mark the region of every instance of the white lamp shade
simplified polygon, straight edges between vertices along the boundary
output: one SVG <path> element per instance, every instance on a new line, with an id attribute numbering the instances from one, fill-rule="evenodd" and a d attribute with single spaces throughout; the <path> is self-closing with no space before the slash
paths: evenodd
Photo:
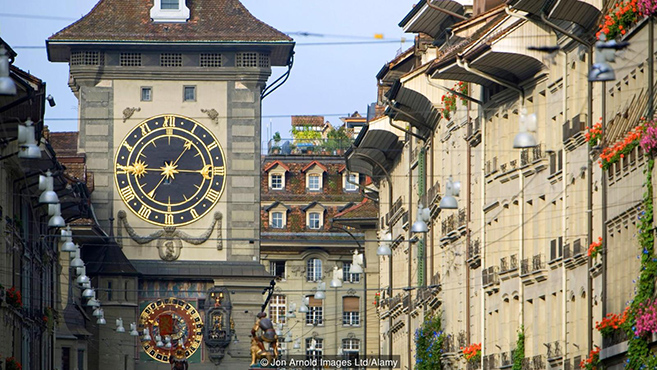
<path id="1" fill-rule="evenodd" d="M 86 306 L 91 307 L 100 307 L 100 303 L 95 297 L 91 297 L 87 302 Z"/>
<path id="2" fill-rule="evenodd" d="M 16 95 L 17 91 L 15 82 L 11 78 L 9 74 L 9 60 L 8 53 L 4 45 L 0 45 L 0 95 Z"/>
<path id="3" fill-rule="evenodd" d="M 53 228 L 57 228 L 64 227 L 66 224 L 65 220 L 60 216 L 62 215 L 54 215 L 49 219 L 48 223 L 48 227 Z"/>
<path id="4" fill-rule="evenodd" d="M 75 245 L 72 241 L 72 238 L 70 237 L 65 237 L 63 240 L 60 251 L 61 250 L 63 252 L 74 252 L 75 250 Z"/>
<path id="5" fill-rule="evenodd" d="M 288 332 L 285 336 L 284 341 L 287 342 L 292 342 L 293 339 L 292 336 L 291 332 Z"/>
<path id="6" fill-rule="evenodd" d="M 39 178 L 39 190 L 43 191 L 39 198 L 39 203 L 44 204 L 55 204 L 59 203 L 59 199 L 57 195 L 54 191 L 54 179 L 52 178 L 52 174 L 49 169 L 46 173 L 46 176 L 40 175 Z"/>
<path id="7" fill-rule="evenodd" d="M 301 348 L 300 341 L 301 340 L 298 340 L 294 342 L 293 349 L 299 349 Z"/>
<path id="8" fill-rule="evenodd" d="M 92 316 L 96 317 L 100 317 L 102 316 L 102 312 L 100 308 L 95 308 L 92 314 Z"/>
<path id="9" fill-rule="evenodd" d="M 134 322 L 130 324 L 130 335 L 133 336 L 139 336 L 139 332 L 137 330 L 136 322 L 135 324 Z"/>
<path id="10" fill-rule="evenodd" d="M 333 288 L 338 288 L 343 286 L 342 281 L 339 279 L 333 278 L 330 282 L 330 287 Z"/>
<path id="11" fill-rule="evenodd" d="M 530 133 L 525 131 L 521 131 L 514 137 L 513 146 L 514 148 L 519 149 L 535 147 L 537 146 L 536 138 L 535 140 L 534 136 Z"/>
<path id="12" fill-rule="evenodd" d="M 322 300 L 326 298 L 324 291 L 321 291 L 319 290 L 315 292 L 314 297 L 315 299 L 319 299 Z"/>
<path id="13" fill-rule="evenodd" d="M 116 332 L 123 333 L 125 332 L 125 328 L 123 327 L 123 323 L 122 318 L 118 318 L 117 320 L 116 318 L 116 323 L 117 329 L 116 327 Z"/>
<path id="14" fill-rule="evenodd" d="M 439 206 L 442 209 L 458 209 L 458 203 L 456 199 L 454 197 L 450 196 L 446 196 L 441 199 Z"/>
<path id="15" fill-rule="evenodd" d="M 96 323 L 100 325 L 105 325 L 106 323 L 106 322 L 105 318 L 101 316 L 102 317 L 99 317 Z"/>
<path id="16" fill-rule="evenodd" d="M 76 268 L 85 266 L 84 265 L 84 263 L 80 257 L 80 251 L 79 247 L 77 248 L 76 248 L 74 257 L 71 261 L 70 266 Z"/>
<path id="17" fill-rule="evenodd" d="M 391 250 L 389 246 L 384 244 L 381 244 L 377 249 L 377 255 L 380 256 L 391 256 Z"/>
<path id="18" fill-rule="evenodd" d="M 87 274 L 83 274 L 79 276 L 78 276 L 76 280 L 76 284 L 77 283 L 81 285 L 85 283 L 85 282 L 89 282 L 90 280 L 88 276 L 85 275 Z M 83 266 L 82 268 L 84 268 Z"/>
<path id="19" fill-rule="evenodd" d="M 302 313 L 308 313 L 309 311 L 308 307 L 304 304 L 302 302 L 302 304 L 299 309 L 299 312 Z"/>
<path id="20" fill-rule="evenodd" d="M 360 264 L 356 263 L 352 263 L 352 264 L 349 270 L 349 273 L 356 274 L 361 274 L 364 272 L 362 267 Z"/>
<path id="21" fill-rule="evenodd" d="M 147 328 L 144 328 L 143 331 L 143 335 L 142 340 L 145 341 L 151 341 L 152 339 Z"/>
<path id="22" fill-rule="evenodd" d="M 83 291 L 82 296 L 82 297 L 86 298 L 90 298 L 94 297 L 95 293 L 93 289 L 89 288 L 87 288 Z"/>

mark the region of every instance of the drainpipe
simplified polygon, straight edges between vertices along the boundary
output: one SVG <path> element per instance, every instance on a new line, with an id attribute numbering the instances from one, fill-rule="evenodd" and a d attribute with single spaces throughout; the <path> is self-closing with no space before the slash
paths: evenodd
<path id="1" fill-rule="evenodd" d="M 561 266 L 562 270 L 562 300 L 561 304 L 562 308 L 562 340 L 564 344 L 563 355 L 564 360 L 568 358 L 568 349 L 567 322 L 568 318 L 567 311 L 567 269 L 563 261 L 563 250 L 562 253 L 562 262 Z M 568 228 L 567 217 L 567 184 L 566 177 L 567 171 L 566 150 L 562 149 L 561 159 L 562 163 L 562 229 L 563 239 L 562 246 L 568 240 L 567 233 Z M 568 116 L 567 113 L 568 106 L 567 101 L 568 77 L 568 54 L 564 51 L 563 74 L 564 98 L 562 104 L 562 110 L 564 114 L 564 118 Z M 556 170 L 557 163 L 555 163 L 555 168 Z M 558 160 L 555 155 L 555 160 Z"/>
<path id="2" fill-rule="evenodd" d="M 471 218 L 471 185 L 472 181 L 471 160 L 471 146 L 470 142 L 466 140 L 467 171 L 466 198 L 466 249 L 465 256 L 470 259 L 471 232 L 470 228 Z M 466 327 L 466 336 L 468 343 L 472 343 L 470 336 L 470 325 L 471 327 L 470 318 L 470 267 L 469 264 L 466 268 L 466 319 L 465 323 Z M 470 103 L 469 99 L 466 108 L 466 117 L 469 127 L 472 123 L 470 115 Z M 468 91 L 469 93 L 472 85 L 468 82 Z M 482 187 L 485 182 L 481 181 Z"/>
<path id="3" fill-rule="evenodd" d="M 486 265 L 486 214 L 485 210 L 486 202 L 486 144 L 485 117 L 483 107 L 480 106 L 479 114 L 481 125 L 481 133 L 482 137 L 481 141 L 482 151 L 480 167 L 481 184 L 480 189 L 480 195 L 482 204 L 480 212 L 481 228 L 481 269 L 482 273 Z M 487 353 L 486 342 L 486 330 L 485 321 L 486 317 L 485 310 L 486 312 L 485 298 L 486 294 L 482 286 L 480 294 L 480 302 L 481 306 L 480 311 L 480 316 L 482 352 L 481 367 L 483 370 L 483 356 Z M 483 86 L 480 90 L 483 96 Z"/>
<path id="4" fill-rule="evenodd" d="M 607 296 L 606 285 L 607 287 L 607 204 L 607 175 L 604 169 L 601 173 L 601 188 L 602 192 L 601 197 L 601 216 L 602 228 L 601 235 L 603 239 L 601 248 L 602 260 L 601 282 L 602 286 L 602 316 L 604 317 L 607 313 L 607 308 L 605 303 Z M 602 109 L 601 114 L 602 118 L 601 127 L 601 136 L 603 140 L 603 144 L 606 144 L 605 136 L 606 128 L 606 82 L 602 82 L 602 88 L 601 101 Z"/>
<path id="5" fill-rule="evenodd" d="M 413 369 L 412 353 L 412 344 L 411 346 L 412 338 L 411 322 L 412 302 L 412 290 L 410 289 L 412 282 L 412 252 L 413 246 L 411 241 L 412 235 L 412 227 L 409 226 L 407 233 L 408 251 L 408 261 L 407 286 L 409 289 L 407 293 L 409 297 L 409 305 L 407 315 L 407 337 L 408 369 Z M 412 224 L 413 220 L 412 213 L 413 208 L 412 185 L 412 157 L 413 141 L 408 139 L 408 185 L 408 200 L 409 208 L 408 212 L 409 218 L 409 224 Z"/>

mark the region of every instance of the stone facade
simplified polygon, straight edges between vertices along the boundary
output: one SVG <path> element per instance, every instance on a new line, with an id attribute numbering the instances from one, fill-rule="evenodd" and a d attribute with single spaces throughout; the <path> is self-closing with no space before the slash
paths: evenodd
<path id="1" fill-rule="evenodd" d="M 89 324 L 93 344 L 88 364 L 100 368 L 123 362 L 128 369 L 152 369 L 169 359 L 142 351 L 141 339 L 126 340 L 130 322 L 138 323 L 141 337 L 144 327 L 154 335 L 159 331 L 158 322 L 140 319 L 148 304 L 164 299 L 182 299 L 205 323 L 207 292 L 214 287 L 229 289 L 234 314 L 222 324 L 230 345 L 217 352 L 205 345 L 189 358 L 195 368 L 214 368 L 218 366 L 245 366 L 250 362 L 247 337 L 259 308 L 261 291 L 271 278 L 258 262 L 260 246 L 259 235 L 260 115 L 261 95 L 274 66 L 286 66 L 294 44 L 290 38 L 254 18 L 238 1 L 226 0 L 218 4 L 201 0 L 188 1 L 189 21 L 150 20 L 149 9 L 154 6 L 136 1 L 125 9 L 109 0 L 101 0 L 91 13 L 48 39 L 50 61 L 70 63 L 70 88 L 79 100 L 79 130 L 78 151 L 86 156 L 87 169 L 93 173 L 94 187 L 91 199 L 100 228 L 115 236 L 118 260 L 126 259 L 124 271 L 95 272 L 94 285 L 101 294 L 108 327 Z M 215 137 L 225 156 L 224 188 L 213 208 L 186 225 L 166 228 L 149 223 L 124 203 L 115 180 L 115 162 L 123 139 L 141 123 L 153 117 L 168 114 L 188 118 L 201 125 Z M 177 313 L 173 320 L 191 330 L 204 330 L 203 325 L 187 322 Z M 107 30 L 93 22 L 103 19 L 112 21 L 110 41 L 103 34 Z M 110 330 L 118 317 L 123 319 L 126 334 Z M 100 246 L 85 245 L 89 258 L 101 258 L 93 251 Z M 174 349 L 180 333 L 174 329 L 172 336 Z M 170 254 L 162 254 L 166 248 L 173 248 Z M 104 261 L 105 266 L 117 261 Z"/>

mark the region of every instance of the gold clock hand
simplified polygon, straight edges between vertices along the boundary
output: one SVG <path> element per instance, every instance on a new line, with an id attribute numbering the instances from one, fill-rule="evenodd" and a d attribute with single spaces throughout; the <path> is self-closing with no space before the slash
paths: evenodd
<path id="1" fill-rule="evenodd" d="M 173 178 L 175 173 L 179 170 L 176 170 L 177 165 L 176 165 L 185 152 L 191 148 L 192 144 L 190 141 L 186 141 L 184 145 L 183 144 L 184 149 L 174 162 L 167 165 L 165 162 L 165 167 L 159 168 L 164 171 L 160 174 L 163 176 L 156 186 L 146 195 L 153 198 L 156 190 L 161 184 L 165 178 L 169 177 Z"/>
<path id="2" fill-rule="evenodd" d="M 204 179 L 210 180 L 211 178 L 210 174 L 212 171 L 212 165 L 205 165 L 202 169 L 196 170 L 191 170 L 175 169 L 176 173 L 180 172 L 189 173 L 198 173 L 202 175 Z"/>

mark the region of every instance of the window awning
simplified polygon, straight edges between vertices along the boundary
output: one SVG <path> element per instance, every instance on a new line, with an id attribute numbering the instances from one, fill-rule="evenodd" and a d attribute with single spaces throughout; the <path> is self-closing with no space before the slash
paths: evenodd
<path id="1" fill-rule="evenodd" d="M 348 150 L 346 154 L 347 167 L 349 171 L 364 174 L 376 178 L 386 175 L 391 169 L 395 159 L 400 155 L 403 145 L 398 136 L 390 131 L 378 129 L 367 130 L 368 125 L 364 127 L 355 142 L 353 147 Z"/>
<path id="2" fill-rule="evenodd" d="M 398 79 L 389 91 L 384 95 L 394 104 L 386 109 L 386 115 L 394 119 L 407 122 L 422 132 L 432 132 L 442 116 L 428 98 L 420 93 L 410 89 L 405 88 Z"/>
<path id="3" fill-rule="evenodd" d="M 503 82 L 515 85 L 533 77 L 546 69 L 543 60 L 544 55 L 536 51 L 528 50 L 528 46 L 538 46 L 554 44 L 554 35 L 534 23 L 521 20 L 517 20 L 512 23 L 501 24 L 493 36 L 471 44 L 460 53 L 455 53 L 443 60 L 436 61 L 428 70 L 432 78 L 470 82 L 490 88 L 496 84 L 504 85 Z M 529 34 L 531 38 L 524 37 Z"/>
<path id="4" fill-rule="evenodd" d="M 553 19 L 575 24 L 581 27 L 584 32 L 590 32 L 598 22 L 601 12 L 594 6 L 583 1 L 577 0 L 544 0 L 540 1 L 536 0 L 508 0 L 507 4 L 515 9 L 524 11 L 533 15 L 541 15 L 543 11 L 547 17 Z"/>
<path id="5" fill-rule="evenodd" d="M 435 39 L 439 37 L 444 30 L 460 20 L 453 16 L 441 11 L 428 6 L 427 0 L 421 0 L 405 17 L 399 24 L 405 32 L 414 33 L 424 33 L 429 35 Z M 456 1 L 448 0 L 434 0 L 430 3 L 435 6 L 450 12 L 464 15 L 464 7 Z"/>

